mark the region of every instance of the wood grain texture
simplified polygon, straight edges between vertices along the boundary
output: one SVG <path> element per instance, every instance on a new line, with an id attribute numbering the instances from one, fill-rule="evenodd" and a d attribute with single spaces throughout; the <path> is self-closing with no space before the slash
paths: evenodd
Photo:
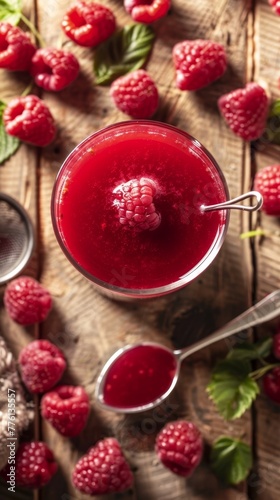
<path id="1" fill-rule="evenodd" d="M 133 490 L 121 495 L 102 496 L 106 500 L 211 500 L 276 500 L 280 486 L 279 473 L 280 442 L 276 440 L 278 410 L 263 397 L 258 400 L 253 415 L 249 411 L 238 421 L 226 422 L 218 415 L 205 390 L 215 361 L 227 353 L 233 343 L 223 341 L 196 354 L 183 363 L 178 385 L 166 403 L 153 411 L 133 416 L 117 415 L 99 408 L 94 399 L 95 381 L 104 361 L 121 345 L 147 339 L 177 348 L 183 347 L 208 334 L 246 309 L 254 297 L 260 298 L 279 286 L 279 221 L 261 215 L 250 219 L 246 213 L 232 210 L 229 228 L 223 247 L 215 261 L 202 276 L 186 288 L 169 296 L 140 303 L 119 303 L 100 295 L 71 265 L 62 253 L 54 236 L 50 213 L 51 195 L 57 172 L 65 158 L 80 141 L 93 132 L 106 126 L 129 118 L 114 107 L 109 95 L 109 88 L 95 86 L 92 68 L 93 51 L 76 45 L 65 38 L 60 27 L 61 19 L 71 0 L 30 0 L 25 2 L 25 15 L 36 16 L 37 26 L 48 45 L 65 47 L 75 53 L 81 65 L 80 75 L 70 87 L 57 94 L 40 92 L 53 114 L 58 126 L 58 133 L 54 143 L 40 151 L 24 145 L 0 170 L 1 189 L 21 200 L 29 211 L 37 229 L 37 249 L 27 272 L 39 278 L 52 294 L 55 305 L 46 321 L 38 327 L 25 329 L 15 326 L 1 309 L 1 329 L 17 354 L 22 346 L 35 335 L 48 339 L 64 350 L 68 363 L 68 368 L 61 382 L 84 385 L 91 399 L 91 414 L 85 430 L 75 439 L 62 438 L 47 422 L 40 420 L 39 437 L 47 442 L 57 458 L 59 471 L 49 484 L 39 494 L 41 500 L 85 500 L 95 498 L 79 494 L 72 486 L 71 473 L 79 457 L 100 438 L 113 435 L 118 438 L 133 469 L 135 480 Z M 201 141 L 213 155 L 223 170 L 232 197 L 250 189 L 255 169 L 279 158 L 279 148 L 264 144 L 253 149 L 231 133 L 219 115 L 217 105 L 219 96 L 254 79 L 265 79 L 274 98 L 279 94 L 275 80 L 278 62 L 280 18 L 274 15 L 266 1 L 206 0 L 173 0 L 169 14 L 154 25 L 156 41 L 146 68 L 157 83 L 160 94 L 160 106 L 154 118 L 181 128 Z M 182 39 L 211 38 L 225 45 L 228 56 L 228 70 L 222 78 L 210 86 L 197 92 L 181 92 L 175 86 L 171 53 L 173 45 Z M 173 475 L 158 462 L 153 448 L 157 432 L 167 421 L 178 418 L 190 419 L 199 426 L 205 441 L 205 457 L 193 476 L 186 480 Z M 224 489 L 209 468 L 209 448 L 217 437 L 224 434 L 241 438 L 253 444 L 256 457 L 255 467 L 247 481 L 235 488 Z M 25 77 L 19 79 L 5 73 L 0 83 L 4 101 L 22 91 L 26 84 Z M 103 4 L 113 9 L 120 27 L 132 21 L 119 0 L 103 0 Z M 263 240 L 241 240 L 239 234 L 259 224 L 266 229 L 267 235 Z M 268 422 L 273 432 L 265 430 Z"/>
<path id="2" fill-rule="evenodd" d="M 255 407 L 256 420 L 255 437 L 255 450 L 256 454 L 255 471 L 255 483 L 251 491 L 252 499 L 275 500 L 279 497 L 279 490 L 274 478 L 279 477 L 280 465 L 280 437 L 277 428 L 279 424 L 279 407 L 270 402 L 264 395 L 257 399 Z M 256 4 L 255 25 L 255 51 L 254 55 L 255 69 L 254 77 L 256 81 L 262 81 L 267 88 L 272 100 L 279 99 L 280 94 L 278 85 L 280 54 L 280 17 L 275 14 L 265 0 L 261 0 Z M 280 232 L 279 218 L 268 216 L 261 212 L 256 223 L 265 231 L 265 237 L 256 239 L 255 246 L 256 267 L 257 271 L 256 295 L 258 299 L 280 287 L 280 262 L 279 258 Z M 255 165 L 256 171 L 267 165 L 279 164 L 280 158 L 280 147 L 264 142 L 260 142 L 254 151 Z M 272 335 L 275 331 L 278 320 L 257 329 L 257 336 L 263 336 Z M 269 432 L 264 430 L 269 428 Z"/>

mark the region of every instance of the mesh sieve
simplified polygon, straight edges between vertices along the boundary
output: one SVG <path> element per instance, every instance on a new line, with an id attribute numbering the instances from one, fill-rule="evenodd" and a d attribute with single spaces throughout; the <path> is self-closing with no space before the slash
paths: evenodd
<path id="1" fill-rule="evenodd" d="M 0 284 L 6 282 L 19 274 L 28 262 L 31 256 L 34 246 L 34 232 L 32 223 L 26 210 L 15 200 L 6 194 L 0 193 Z"/>

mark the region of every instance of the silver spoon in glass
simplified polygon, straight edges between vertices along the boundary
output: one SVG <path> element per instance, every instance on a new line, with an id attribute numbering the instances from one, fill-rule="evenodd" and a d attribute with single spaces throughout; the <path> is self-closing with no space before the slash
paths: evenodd
<path id="1" fill-rule="evenodd" d="M 97 380 L 95 394 L 98 401 L 105 409 L 121 413 L 136 413 L 152 409 L 158 405 L 170 395 L 178 380 L 181 362 L 186 358 L 199 350 L 248 328 L 268 321 L 280 315 L 280 290 L 276 290 L 209 336 L 183 349 L 173 350 L 153 342 L 143 342 L 138 344 L 125 346 L 116 351 L 105 364 Z"/>
<path id="2" fill-rule="evenodd" d="M 255 211 L 260 209 L 263 203 L 263 198 L 261 194 L 257 191 L 250 191 L 227 201 L 212 205 L 202 205 L 200 208 L 203 212 L 226 209 L 226 210 L 231 209 L 237 209 L 245 211 Z M 256 198 L 256 203 L 253 205 L 241 205 L 236 203 L 245 199 L 249 199 L 251 198 Z"/>

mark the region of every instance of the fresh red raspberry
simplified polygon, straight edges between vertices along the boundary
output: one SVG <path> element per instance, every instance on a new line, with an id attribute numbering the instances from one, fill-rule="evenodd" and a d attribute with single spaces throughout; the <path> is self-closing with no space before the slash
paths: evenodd
<path id="1" fill-rule="evenodd" d="M 278 404 L 280 404 L 280 366 L 274 368 L 265 375 L 264 374 L 263 381 L 263 385 L 264 393 L 274 402 Z"/>
<path id="2" fill-rule="evenodd" d="M 161 221 L 161 216 L 159 212 L 157 212 L 153 201 L 157 193 L 157 186 L 154 180 L 144 177 L 138 179 L 132 179 L 125 183 L 118 185 L 113 192 L 114 197 L 113 204 L 117 209 L 119 221 L 122 226 L 126 228 L 133 228 L 138 231 L 147 230 L 153 230 L 157 228 Z"/>
<path id="3" fill-rule="evenodd" d="M 133 476 L 129 466 L 124 456 L 117 440 L 113 438 L 106 438 L 100 441 L 93 447 L 79 460 L 74 469 L 72 477 L 74 486 L 83 493 L 90 495 L 100 495 L 121 492 L 126 490 L 132 486 L 133 482 Z"/>
<path id="4" fill-rule="evenodd" d="M 280 0 L 268 0 L 270 5 L 272 6 L 272 8 L 276 14 L 280 15 Z"/>
<path id="5" fill-rule="evenodd" d="M 218 104 L 221 113 L 231 130 L 240 137 L 245 140 L 250 141 L 258 139 L 263 133 L 265 128 L 269 105 L 269 101 L 265 91 L 259 84 L 252 82 L 254 83 L 248 83 L 245 88 L 237 89 L 220 97 Z"/>
<path id="6" fill-rule="evenodd" d="M 52 299 L 50 293 L 36 280 L 27 276 L 21 276 L 11 281 L 6 287 L 4 294 L 4 304 L 9 315 L 13 320 L 22 325 L 30 325 L 45 320 L 52 306 Z"/>
<path id="7" fill-rule="evenodd" d="M 60 91 L 72 83 L 78 75 L 79 71 L 79 63 L 76 57 L 70 52 L 53 48 L 44 48 L 36 51 L 35 55 L 33 57 L 30 72 L 38 86 L 48 91 Z"/>
<path id="8" fill-rule="evenodd" d="M 15 479 L 16 485 L 33 489 L 41 488 L 46 485 L 57 471 L 57 464 L 52 452 L 45 443 L 38 441 L 32 441 L 34 442 L 21 443 L 18 448 L 15 458 L 15 472 L 16 470 Z M 11 465 L 7 464 L 1 472 L 1 476 L 7 481 L 9 480 L 9 476 Z"/>
<path id="9" fill-rule="evenodd" d="M 197 90 L 207 86 L 222 76 L 226 70 L 227 64 L 226 54 L 223 46 L 213 41 L 197 39 L 192 41 L 186 40 L 178 43 L 173 47 L 172 56 L 176 71 L 176 85 L 179 89 L 191 91 Z"/>
<path id="10" fill-rule="evenodd" d="M 278 360 L 280 360 L 280 327 L 279 327 L 277 332 L 273 337 L 273 344 L 272 348 L 274 357 Z"/>
<path id="11" fill-rule="evenodd" d="M 11 135 L 16 137 L 22 141 L 37 146 L 46 146 L 52 142 L 55 136 L 56 129 L 53 117 L 49 109 L 45 103 L 35 95 L 27 95 L 29 96 L 14 98 L 6 107 L 3 114 L 3 119 L 6 132 Z"/>
<path id="12" fill-rule="evenodd" d="M 1 68 L 13 71 L 22 71 L 29 70 L 32 58 L 37 48 L 32 43 L 28 34 L 22 31 L 21 29 L 6 22 L 0 22 L 0 68 Z"/>
<path id="13" fill-rule="evenodd" d="M 159 97 L 157 87 L 152 79 L 145 70 L 140 69 L 118 78 L 111 84 L 110 94 L 114 102 L 118 109 L 132 117 L 140 119 L 149 118 L 154 114 L 158 107 L 159 101 Z"/>
<path id="14" fill-rule="evenodd" d="M 265 167 L 258 171 L 256 175 L 254 180 L 253 189 L 260 192 L 263 197 L 263 202 L 262 209 L 266 214 L 276 216 L 280 216 L 280 164 L 276 165 L 270 165 Z"/>
<path id="15" fill-rule="evenodd" d="M 136 22 L 147 24 L 151 23 L 165 16 L 169 9 L 171 4 L 171 0 L 124 0 L 124 6 L 127 12 L 131 15 L 132 19 Z"/>
<path id="16" fill-rule="evenodd" d="M 44 395 L 41 402 L 41 414 L 58 432 L 64 436 L 71 437 L 77 436 L 85 427 L 90 411 L 90 405 L 89 398 L 83 387 L 79 386 L 62 385 L 64 386 L 59 386 Z"/>
<path id="17" fill-rule="evenodd" d="M 42 393 L 51 389 L 60 379 L 66 367 L 66 362 L 63 353 L 53 344 L 46 340 L 36 340 L 31 342 L 21 350 L 19 357 L 19 362 L 22 380 L 31 393 Z"/>
<path id="18" fill-rule="evenodd" d="M 180 420 L 179 421 L 171 422 L 165 425 L 165 427 L 161 430 L 157 436 L 155 449 L 157 454 L 163 465 L 176 474 L 185 477 L 190 476 L 201 461 L 203 449 L 203 442 L 200 432 L 194 424 L 186 421 Z"/>
<path id="19" fill-rule="evenodd" d="M 97 3 L 78 0 L 74 5 L 67 10 L 62 21 L 62 28 L 67 36 L 72 40 L 79 45 L 87 47 L 95 47 L 110 37 L 116 29 L 116 20 L 112 11 L 108 8 Z"/>

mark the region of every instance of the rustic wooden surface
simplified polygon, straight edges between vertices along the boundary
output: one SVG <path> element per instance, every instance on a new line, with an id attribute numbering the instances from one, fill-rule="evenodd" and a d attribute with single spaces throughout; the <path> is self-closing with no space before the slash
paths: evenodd
<path id="1" fill-rule="evenodd" d="M 278 500 L 280 487 L 280 456 L 279 409 L 261 395 L 252 409 L 236 422 L 224 422 L 208 398 L 205 389 L 215 360 L 228 351 L 228 343 L 222 342 L 195 355 L 183 365 L 179 383 L 168 403 L 155 411 L 133 416 L 115 415 L 96 406 L 93 394 L 97 374 L 110 353 L 123 344 L 144 339 L 153 339 L 170 346 L 181 347 L 209 333 L 243 311 L 253 302 L 279 287 L 279 255 L 280 233 L 279 220 L 259 214 L 250 220 L 247 214 L 233 210 L 225 243 L 217 259 L 203 275 L 184 290 L 161 299 L 132 304 L 114 302 L 97 294 L 90 284 L 67 262 L 54 237 L 50 217 L 50 197 L 56 174 L 67 154 L 87 135 L 105 126 L 128 118 L 116 109 L 110 100 L 108 87 L 95 87 L 92 69 L 92 50 L 76 46 L 61 35 L 60 22 L 70 0 L 25 0 L 24 14 L 35 22 L 48 45 L 56 46 L 61 43 L 77 55 L 81 65 L 81 74 L 72 86 L 58 94 L 38 92 L 50 107 L 59 127 L 59 133 L 54 143 L 41 151 L 23 145 L 14 157 L 0 167 L 0 190 L 15 197 L 28 209 L 36 228 L 37 238 L 36 253 L 25 272 L 38 278 L 50 291 L 54 299 L 54 307 L 47 320 L 39 326 L 24 328 L 17 326 L 7 317 L 2 306 L 0 313 L 0 330 L 17 356 L 22 346 L 35 337 L 47 338 L 63 349 L 68 361 L 68 368 L 62 382 L 83 385 L 90 394 L 92 406 L 89 422 L 81 436 L 72 440 L 60 437 L 47 423 L 40 420 L 38 399 L 34 401 L 37 414 L 33 430 L 35 438 L 44 439 L 53 450 L 59 464 L 59 471 L 47 487 L 33 495 L 42 500 L 79 500 L 91 498 L 78 493 L 71 485 L 71 472 L 80 455 L 101 437 L 115 435 L 120 441 L 132 465 L 135 475 L 134 490 L 123 495 L 102 497 L 144 500 L 246 500 Z M 264 80 L 273 98 L 279 97 L 276 75 L 280 72 L 280 18 L 273 13 L 266 0 L 217 0 L 213 2 L 209 0 L 173 0 L 170 14 L 155 24 L 156 40 L 147 68 L 158 85 L 161 98 L 160 106 L 154 118 L 179 127 L 196 137 L 209 149 L 223 169 L 232 197 L 250 189 L 255 171 L 265 165 L 279 162 L 280 148 L 264 142 L 252 147 L 233 135 L 219 116 L 216 103 L 220 95 L 253 80 Z M 171 49 L 176 42 L 189 38 L 209 38 L 225 44 L 229 65 L 226 73 L 219 81 L 196 93 L 181 92 L 174 86 L 174 72 L 171 60 Z M 170 473 L 157 462 L 153 449 L 155 434 L 165 422 L 176 417 L 193 420 L 201 430 L 206 444 L 205 459 L 191 478 L 186 481 Z M 252 445 L 254 452 L 254 468 L 247 481 L 235 488 L 224 489 L 210 470 L 207 456 L 209 445 L 222 434 L 240 437 Z M 1 70 L 1 99 L 6 101 L 22 92 L 28 83 L 28 77 L 19 78 Z M 114 10 L 120 27 L 131 21 L 119 0 L 100 1 Z M 241 240 L 240 233 L 260 225 L 267 233 L 263 239 Z M 258 336 L 273 331 L 274 325 L 267 325 L 251 333 Z"/>

